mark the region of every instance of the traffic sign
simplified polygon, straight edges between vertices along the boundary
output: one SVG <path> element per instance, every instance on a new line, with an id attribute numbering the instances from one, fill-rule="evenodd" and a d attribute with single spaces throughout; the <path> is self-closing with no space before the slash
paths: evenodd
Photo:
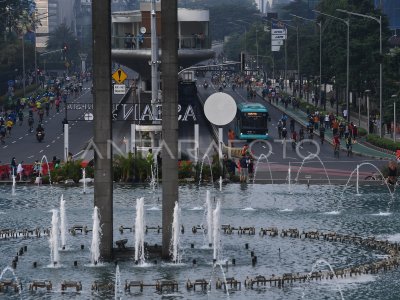
<path id="1" fill-rule="evenodd" d="M 124 95 L 126 92 L 126 86 L 123 84 L 114 84 L 114 94 L 120 94 Z"/>
<path id="2" fill-rule="evenodd" d="M 286 34 L 286 30 L 284 28 L 282 29 L 273 29 L 271 30 L 271 34 L 279 34 L 281 35 Z"/>
<path id="3" fill-rule="evenodd" d="M 271 51 L 273 52 L 277 52 L 280 51 L 280 46 L 276 46 L 272 45 L 271 47 Z"/>
<path id="4" fill-rule="evenodd" d="M 119 84 L 123 83 L 127 78 L 128 77 L 126 73 L 121 69 L 116 70 L 112 75 L 112 78 Z"/>
<path id="5" fill-rule="evenodd" d="M 283 46 L 283 40 L 271 40 L 271 45 L 274 46 Z"/>
<path id="6" fill-rule="evenodd" d="M 272 34 L 272 38 L 270 39 L 275 40 L 284 40 L 286 39 L 286 35 L 282 34 L 280 34 L 276 35 Z"/>

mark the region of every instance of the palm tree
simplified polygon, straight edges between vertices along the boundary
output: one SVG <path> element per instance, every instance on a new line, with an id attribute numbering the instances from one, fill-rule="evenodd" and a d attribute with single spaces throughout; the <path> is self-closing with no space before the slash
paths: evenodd
<path id="1" fill-rule="evenodd" d="M 67 27 L 64 23 L 59 25 L 56 29 L 49 34 L 49 39 L 48 39 L 46 47 L 48 51 L 60 50 L 60 53 L 56 53 L 53 55 L 49 55 L 47 59 L 55 61 L 57 62 L 60 61 L 60 56 L 63 61 L 70 63 L 72 62 L 76 62 L 80 61 L 79 54 L 80 46 L 77 38 L 68 26 Z"/>

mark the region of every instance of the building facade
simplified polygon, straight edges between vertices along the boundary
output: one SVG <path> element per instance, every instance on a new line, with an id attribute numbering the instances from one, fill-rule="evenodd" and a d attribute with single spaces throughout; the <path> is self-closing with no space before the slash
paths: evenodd
<path id="1" fill-rule="evenodd" d="M 58 27 L 62 23 L 66 24 L 68 27 L 72 28 L 73 22 L 73 0 L 68 1 L 64 0 L 36 0 L 37 18 L 40 22 L 38 27 L 36 29 L 36 46 L 39 51 L 46 48 L 46 46 L 49 34 Z"/>

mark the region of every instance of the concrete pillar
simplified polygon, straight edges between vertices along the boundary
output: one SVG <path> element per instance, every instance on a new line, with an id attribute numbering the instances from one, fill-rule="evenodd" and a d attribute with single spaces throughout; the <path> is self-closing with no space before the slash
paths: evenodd
<path id="1" fill-rule="evenodd" d="M 177 0 L 161 1 L 161 10 L 162 14 L 161 23 L 162 48 L 161 66 L 163 82 L 163 100 L 162 136 L 164 140 L 164 145 L 162 151 L 162 174 L 164 174 L 162 181 L 162 259 L 169 259 L 170 255 L 169 251 L 172 234 L 172 224 L 173 218 L 174 202 L 178 200 L 178 164 L 177 160 L 178 150 L 178 116 L 177 112 L 178 104 L 178 44 L 177 36 L 178 32 L 177 27 Z"/>
<path id="2" fill-rule="evenodd" d="M 94 141 L 97 150 L 94 154 L 94 205 L 98 207 L 101 218 L 101 223 L 102 233 L 100 245 L 100 254 L 102 259 L 111 259 L 113 246 L 113 196 L 112 173 L 112 146 L 108 153 L 108 147 L 109 143 L 112 139 L 112 105 L 111 80 L 111 5 L 109 0 L 97 0 L 92 2 L 92 21 L 93 51 L 93 65 L 94 91 L 93 95 L 94 109 Z"/>

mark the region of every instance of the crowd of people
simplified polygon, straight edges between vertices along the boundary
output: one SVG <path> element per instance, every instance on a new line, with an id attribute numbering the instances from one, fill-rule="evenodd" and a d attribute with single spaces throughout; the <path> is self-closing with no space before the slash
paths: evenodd
<path id="1" fill-rule="evenodd" d="M 46 117 L 49 117 L 52 111 L 59 112 L 62 104 L 66 105 L 69 98 L 72 97 L 76 98 L 82 93 L 83 87 L 83 80 L 91 75 L 84 74 L 86 76 L 68 76 L 58 79 L 48 80 L 48 84 L 39 89 L 31 95 L 27 97 L 23 97 L 16 99 L 8 108 L 0 108 L 0 140 L 2 144 L 6 143 L 8 137 L 12 137 L 12 129 L 17 125 L 22 127 L 26 119 L 27 131 L 30 133 L 34 132 L 34 128 L 36 123 L 36 133 L 40 132 L 44 134 L 44 129 L 43 122 Z"/>

